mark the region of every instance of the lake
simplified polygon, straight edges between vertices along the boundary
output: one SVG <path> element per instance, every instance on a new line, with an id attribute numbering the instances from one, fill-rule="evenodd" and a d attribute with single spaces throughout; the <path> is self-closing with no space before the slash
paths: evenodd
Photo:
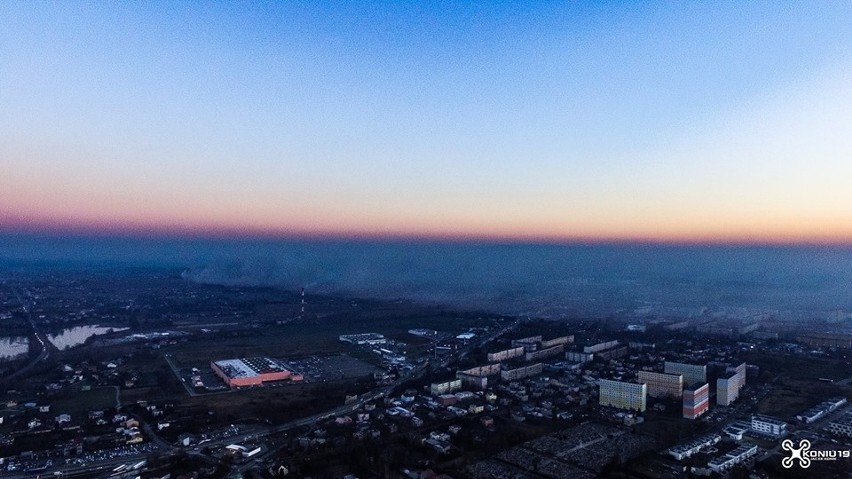
<path id="1" fill-rule="evenodd" d="M 87 325 L 85 326 L 79 326 L 63 330 L 61 333 L 48 335 L 50 341 L 60 350 L 71 348 L 81 345 L 89 338 L 95 335 L 100 335 L 105 334 L 111 331 L 123 331 L 129 328 L 118 328 L 104 327 L 96 325 Z"/>

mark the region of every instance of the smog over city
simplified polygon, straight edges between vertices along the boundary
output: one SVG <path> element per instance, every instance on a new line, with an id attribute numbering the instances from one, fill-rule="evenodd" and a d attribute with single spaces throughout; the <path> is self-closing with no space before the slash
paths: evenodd
<path id="1" fill-rule="evenodd" d="M 530 478 L 849 478 L 852 464 L 852 8 L 847 2 L 801 5 L 774 3 L 380 2 L 138 2 L 0 3 L 0 478 L 116 479 L 293 478 L 525 479 Z"/>

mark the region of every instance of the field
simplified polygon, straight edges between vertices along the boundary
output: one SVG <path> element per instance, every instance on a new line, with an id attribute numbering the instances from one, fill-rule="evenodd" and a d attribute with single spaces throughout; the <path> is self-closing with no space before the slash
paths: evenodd
<path id="1" fill-rule="evenodd" d="M 830 397 L 839 396 L 852 397 L 852 389 L 848 386 L 837 386 L 830 383 L 821 382 L 811 379 L 806 379 L 783 377 L 769 385 L 771 392 L 758 406 L 759 412 L 789 420 L 796 415 Z"/>
<path id="2" fill-rule="evenodd" d="M 347 346 L 337 340 L 337 335 L 322 328 L 297 328 L 289 325 L 236 331 L 226 331 L 198 336 L 185 343 L 170 348 L 169 352 L 179 367 L 208 367 L 211 360 L 231 358 L 264 356 L 279 357 L 299 357 L 315 354 L 332 354 L 346 352 Z"/>
<path id="3" fill-rule="evenodd" d="M 254 421 L 267 421 L 278 423 L 335 407 L 343 404 L 347 394 L 363 393 L 367 391 L 370 385 L 366 383 L 336 383 L 332 384 L 296 384 L 280 387 L 255 388 L 232 394 L 226 393 L 183 398 L 177 407 L 176 415 L 197 416 L 199 412 L 207 412 L 217 423 L 249 422 Z"/>
<path id="4" fill-rule="evenodd" d="M 54 414 L 66 413 L 70 414 L 75 420 L 86 414 L 90 410 L 104 409 L 116 406 L 116 390 L 112 387 L 98 387 L 88 391 L 84 391 L 76 392 L 65 398 L 58 399 L 51 401 L 51 409 Z"/>
<path id="5" fill-rule="evenodd" d="M 409 329 L 420 327 L 441 330 L 461 331 L 465 328 L 490 325 L 492 320 L 473 317 L 460 318 L 448 315 L 428 315 L 388 316 L 371 311 L 369 315 L 356 312 L 314 321 L 295 322 L 282 325 L 273 325 L 212 333 L 196 336 L 190 341 L 168 348 L 179 368 L 208 366 L 211 359 L 262 356 L 268 356 L 280 358 L 296 358 L 311 355 L 327 355 L 338 354 L 352 351 L 353 347 L 337 340 L 340 335 L 367 332 L 375 332 L 383 334 L 389 338 L 412 344 L 412 352 L 416 352 L 424 344 L 423 340 L 407 333 Z"/>
<path id="6" fill-rule="evenodd" d="M 766 387 L 771 388 L 771 392 L 758 406 L 760 413 L 773 415 L 784 419 L 788 419 L 831 396 L 844 396 L 852 399 L 852 386 L 820 381 L 819 377 L 837 380 L 850 376 L 849 368 L 837 360 L 828 359 L 791 357 L 786 355 L 754 354 L 743 358 L 750 364 L 757 364 L 761 369 L 761 375 L 768 383 Z"/>

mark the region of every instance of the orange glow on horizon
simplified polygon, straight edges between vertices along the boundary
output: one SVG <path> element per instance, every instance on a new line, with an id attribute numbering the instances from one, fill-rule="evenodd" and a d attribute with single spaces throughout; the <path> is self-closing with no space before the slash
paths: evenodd
<path id="1" fill-rule="evenodd" d="M 627 228 L 604 231 L 577 228 L 573 230 L 539 227 L 523 229 L 508 227 L 482 227 L 478 229 L 427 224 L 414 227 L 367 225 L 340 227 L 329 225 L 316 225 L 282 226 L 221 221 L 217 222 L 204 221 L 182 222 L 125 219 L 121 221 L 100 218 L 80 219 L 53 217 L 49 219 L 15 218 L 0 216 L 0 231 L 11 233 L 24 233 L 58 235 L 130 236 L 145 237 L 178 237 L 222 239 L 288 239 L 397 240 L 431 241 L 548 243 L 605 243 L 743 245 L 852 245 L 852 226 L 823 229 L 817 234 L 804 227 L 785 229 L 756 224 L 749 227 L 704 229 L 696 232 L 673 225 L 653 231 Z"/>

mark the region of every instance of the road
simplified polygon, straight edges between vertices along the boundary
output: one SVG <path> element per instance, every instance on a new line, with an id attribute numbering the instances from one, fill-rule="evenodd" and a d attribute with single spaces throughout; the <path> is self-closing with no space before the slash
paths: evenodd
<path id="1" fill-rule="evenodd" d="M 27 373 L 38 363 L 49 357 L 51 344 L 46 336 L 38 327 L 33 317 L 31 305 L 25 302 L 18 290 L 6 284 L 15 296 L 28 317 L 28 320 L 33 331 L 34 336 L 39 344 L 40 350 L 39 355 L 22 368 L 4 379 L 4 381 L 8 381 L 13 380 Z"/>
<path id="2" fill-rule="evenodd" d="M 164 353 L 164 358 L 175 375 L 184 387 L 187 393 L 192 397 L 198 395 L 192 387 L 185 381 L 185 377 L 181 375 L 179 370 L 175 364 L 168 353 Z"/>

